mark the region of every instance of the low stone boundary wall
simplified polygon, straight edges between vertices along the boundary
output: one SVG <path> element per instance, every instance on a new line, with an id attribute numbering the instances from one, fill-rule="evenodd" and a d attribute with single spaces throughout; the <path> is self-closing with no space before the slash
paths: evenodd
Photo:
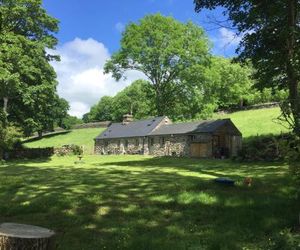
<path id="1" fill-rule="evenodd" d="M 104 128 L 108 127 L 111 123 L 111 121 L 103 121 L 105 122 L 100 122 L 86 123 L 73 126 L 72 129 L 76 129 L 91 128 Z"/>
<path id="2" fill-rule="evenodd" d="M 216 113 L 223 114 L 231 113 L 235 112 L 240 111 L 252 110 L 261 109 L 270 108 L 279 107 L 279 102 L 272 102 L 268 103 L 265 103 L 252 105 L 240 107 L 232 108 L 230 108 L 226 110 L 220 110 Z"/>

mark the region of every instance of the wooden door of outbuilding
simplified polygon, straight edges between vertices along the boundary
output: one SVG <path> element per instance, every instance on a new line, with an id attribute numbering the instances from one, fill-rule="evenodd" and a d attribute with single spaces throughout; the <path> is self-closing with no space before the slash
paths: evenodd
<path id="1" fill-rule="evenodd" d="M 210 145 L 207 143 L 192 143 L 191 146 L 191 156 L 194 157 L 209 157 L 208 153 L 209 151 L 208 146 Z"/>

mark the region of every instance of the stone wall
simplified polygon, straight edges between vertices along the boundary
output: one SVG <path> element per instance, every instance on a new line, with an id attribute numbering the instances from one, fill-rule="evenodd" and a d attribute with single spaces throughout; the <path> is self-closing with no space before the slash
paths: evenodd
<path id="1" fill-rule="evenodd" d="M 144 154 L 148 154 L 147 145 L 147 144 L 143 138 L 144 137 L 137 137 L 135 138 L 111 139 L 107 140 L 96 140 L 95 143 L 95 153 L 98 154 L 142 154 L 144 151 Z"/>
<path id="2" fill-rule="evenodd" d="M 161 156 L 190 156 L 190 140 L 189 136 L 183 135 L 176 135 L 172 136 L 168 135 L 169 136 L 158 136 L 150 137 L 149 140 L 149 153 L 150 155 Z M 151 140 L 153 140 L 153 143 L 151 143 Z"/>
<path id="3" fill-rule="evenodd" d="M 72 129 L 76 129 L 93 128 L 106 128 L 113 122 L 109 121 L 105 121 L 101 122 L 95 122 L 79 124 L 73 126 Z"/>

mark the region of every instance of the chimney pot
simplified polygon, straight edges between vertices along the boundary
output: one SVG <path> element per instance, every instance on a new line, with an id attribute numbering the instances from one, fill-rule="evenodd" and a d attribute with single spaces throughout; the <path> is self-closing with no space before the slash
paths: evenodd
<path id="1" fill-rule="evenodd" d="M 123 124 L 126 125 L 133 121 L 133 115 L 129 114 L 125 114 L 123 117 Z"/>

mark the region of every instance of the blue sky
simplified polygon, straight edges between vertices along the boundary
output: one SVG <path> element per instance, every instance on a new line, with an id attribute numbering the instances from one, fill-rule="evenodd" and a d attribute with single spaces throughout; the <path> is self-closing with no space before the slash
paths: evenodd
<path id="1" fill-rule="evenodd" d="M 134 80 L 143 77 L 139 72 L 129 72 L 127 81 L 116 82 L 109 76 L 102 73 L 103 66 L 105 62 L 111 55 L 114 51 L 118 50 L 122 31 L 127 23 L 131 22 L 135 22 L 147 14 L 158 13 L 165 15 L 172 16 L 178 20 L 185 22 L 190 20 L 202 27 L 206 30 L 207 34 L 214 45 L 212 49 L 212 54 L 228 57 L 233 56 L 236 47 L 240 39 L 239 37 L 235 37 L 233 32 L 229 29 L 216 27 L 209 21 L 212 19 L 224 20 L 221 8 L 212 12 L 208 11 L 203 11 L 199 14 L 194 12 L 194 7 L 193 0 L 108 0 L 44 0 L 43 5 L 49 14 L 60 20 L 60 30 L 57 36 L 59 43 L 55 53 L 60 55 L 62 59 L 60 63 L 54 63 L 53 65 L 58 75 L 58 90 L 59 94 L 70 102 L 71 106 L 70 113 L 79 117 L 89 110 L 90 106 L 94 104 L 104 95 L 113 95 L 128 85 Z"/>

